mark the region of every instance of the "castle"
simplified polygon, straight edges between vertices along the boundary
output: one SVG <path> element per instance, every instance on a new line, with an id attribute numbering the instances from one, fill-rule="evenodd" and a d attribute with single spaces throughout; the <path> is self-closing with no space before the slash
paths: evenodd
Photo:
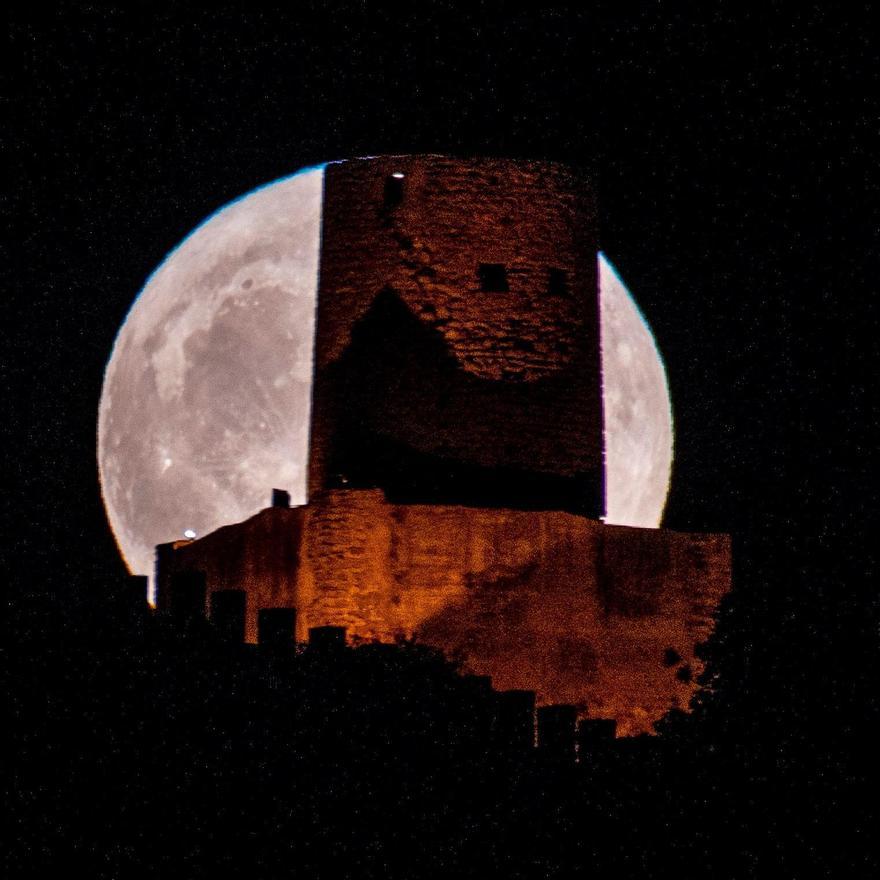
<path id="1" fill-rule="evenodd" d="M 693 648 L 711 632 L 714 609 L 730 585 L 730 537 L 603 525 L 603 448 L 595 198 L 587 178 L 564 166 L 546 162 L 397 155 L 331 163 L 325 173 L 307 505 L 291 509 L 280 491 L 272 508 L 197 540 L 160 545 L 157 552 L 157 606 L 167 608 L 171 573 L 195 568 L 206 572 L 209 591 L 241 587 L 248 593 L 247 634 L 254 641 L 259 608 L 295 606 L 299 636 L 320 625 L 344 626 L 353 639 L 413 638 L 463 657 L 470 671 L 491 676 L 497 688 L 535 690 L 540 703 L 573 703 L 584 716 L 614 718 L 622 734 L 645 732 L 671 706 L 686 706 L 699 668 Z"/>

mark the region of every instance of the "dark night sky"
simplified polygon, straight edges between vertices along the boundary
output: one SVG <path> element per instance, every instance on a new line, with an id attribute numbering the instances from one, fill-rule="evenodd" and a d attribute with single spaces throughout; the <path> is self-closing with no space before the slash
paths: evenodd
<path id="1" fill-rule="evenodd" d="M 547 158 L 594 167 L 600 182 L 603 244 L 649 317 L 670 372 L 677 433 L 677 454 L 668 526 L 733 531 L 744 560 L 791 566 L 775 587 L 804 624 L 790 640 L 815 636 L 816 619 L 842 631 L 865 610 L 853 578 L 866 572 L 853 535 L 871 503 L 860 458 L 867 403 L 867 350 L 850 342 L 862 305 L 877 295 L 860 266 L 878 226 L 868 218 L 878 181 L 867 139 L 876 127 L 878 76 L 866 23 L 838 20 L 831 4 L 755 13 L 652 3 L 626 17 L 611 5 L 549 5 L 505 16 L 501 3 L 424 3 L 402 14 L 376 4 L 287 4 L 284 12 L 255 12 L 245 3 L 193 4 L 134 4 L 126 11 L 82 3 L 56 3 L 54 17 L 37 21 L 27 5 L 13 15 L 10 55 L 13 61 L 8 146 L 13 177 L 11 274 L 6 283 L 4 385 L 11 391 L 14 413 L 1 427 L 12 461 L 8 575 L 19 589 L 81 589 L 122 569 L 103 516 L 96 477 L 95 422 L 102 375 L 118 327 L 145 278 L 192 227 L 231 198 L 304 165 L 347 156 L 393 152 L 441 152 Z M 768 639 L 781 611 L 755 605 L 755 632 Z M 850 536 L 846 558 L 829 549 L 840 536 Z"/>

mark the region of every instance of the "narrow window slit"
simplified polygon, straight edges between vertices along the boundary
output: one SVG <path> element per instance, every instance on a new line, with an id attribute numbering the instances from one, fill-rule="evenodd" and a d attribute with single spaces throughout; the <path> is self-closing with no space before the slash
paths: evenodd
<path id="1" fill-rule="evenodd" d="M 564 270 L 557 268 L 550 268 L 549 273 L 548 293 L 552 296 L 567 297 L 569 293 L 567 274 Z"/>

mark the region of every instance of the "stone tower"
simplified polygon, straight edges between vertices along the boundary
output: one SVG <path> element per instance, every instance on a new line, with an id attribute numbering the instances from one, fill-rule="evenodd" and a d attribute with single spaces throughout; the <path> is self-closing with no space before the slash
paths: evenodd
<path id="1" fill-rule="evenodd" d="M 390 500 L 567 510 L 597 517 L 602 513 L 602 436 L 595 202 L 588 180 L 572 170 L 550 162 L 400 156 L 360 159 L 330 164 L 326 168 L 315 357 L 309 497 L 340 486 L 381 488 Z"/>

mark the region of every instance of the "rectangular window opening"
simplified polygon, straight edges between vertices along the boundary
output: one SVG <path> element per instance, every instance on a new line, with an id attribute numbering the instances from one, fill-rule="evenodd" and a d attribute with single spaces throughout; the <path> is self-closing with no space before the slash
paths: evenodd
<path id="1" fill-rule="evenodd" d="M 569 291 L 566 271 L 558 268 L 550 268 L 549 273 L 548 293 L 552 296 L 556 296 L 565 297 L 569 295 Z"/>
<path id="2" fill-rule="evenodd" d="M 404 193 L 404 176 L 399 173 L 395 173 L 388 176 L 385 181 L 384 190 L 384 209 L 390 210 L 396 207 L 402 202 Z"/>
<path id="3" fill-rule="evenodd" d="M 480 263 L 478 267 L 478 274 L 480 281 L 482 292 L 507 292 L 509 288 L 506 269 L 503 264 L 485 263 Z"/>

